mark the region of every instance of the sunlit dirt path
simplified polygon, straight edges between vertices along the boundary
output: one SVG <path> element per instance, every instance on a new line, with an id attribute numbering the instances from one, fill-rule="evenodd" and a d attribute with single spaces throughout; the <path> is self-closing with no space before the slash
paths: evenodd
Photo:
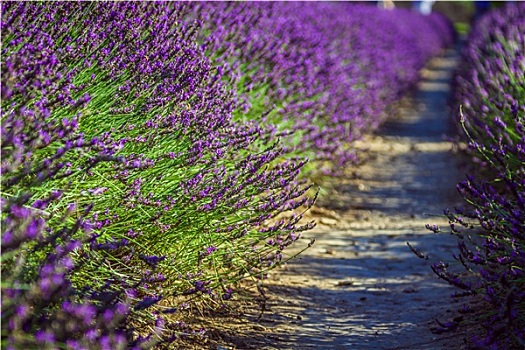
<path id="1" fill-rule="evenodd" d="M 422 73 L 423 79 L 412 99 L 399 108 L 399 116 L 392 117 L 378 132 L 358 144 L 367 158 L 361 166 L 348 169 L 344 177 L 333 181 L 334 194 L 323 198 L 312 215 L 320 222 L 316 229 L 305 234 L 306 239 L 315 237 L 316 243 L 299 258 L 272 273 L 266 283 L 269 289 L 266 310 L 259 322 L 263 336 L 257 349 L 459 349 L 462 345 L 461 335 L 455 334 L 436 335 L 431 332 L 436 318 L 444 321 L 453 316 L 450 295 L 453 289 L 435 276 L 430 269 L 429 262 L 417 258 L 408 248 L 406 242 L 429 254 L 431 261 L 450 260 L 456 245 L 454 237 L 444 234 L 435 234 L 425 229 L 425 224 L 447 224 L 442 217 L 429 215 L 441 215 L 444 208 L 453 208 L 459 199 L 454 185 L 463 178 L 458 156 L 451 152 L 452 144 L 444 140 L 443 135 L 452 133 L 447 108 L 450 79 L 457 60 L 457 52 L 451 49 L 442 57 L 434 59 Z"/>

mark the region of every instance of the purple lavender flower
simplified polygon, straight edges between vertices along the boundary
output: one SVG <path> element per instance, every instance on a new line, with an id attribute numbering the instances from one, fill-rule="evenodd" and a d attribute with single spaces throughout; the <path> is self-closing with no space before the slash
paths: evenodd
<path id="1" fill-rule="evenodd" d="M 477 176 L 470 176 L 456 187 L 469 204 L 470 208 L 457 210 L 455 214 L 447 212 L 452 232 L 460 238 L 458 245 L 459 253 L 454 256 L 458 263 L 455 267 L 434 265 L 433 270 L 440 277 L 464 291 L 456 296 L 481 296 L 485 301 L 485 310 L 479 310 L 477 320 L 486 332 L 473 338 L 474 345 L 486 348 L 518 348 L 524 344 L 525 320 L 519 310 L 523 309 L 525 302 L 523 292 L 515 293 L 524 289 L 525 213 L 525 158 L 523 153 L 525 138 L 523 96 L 525 89 L 522 78 L 525 74 L 524 56 L 525 48 L 525 6 L 520 4 L 511 4 L 490 12 L 476 22 L 462 51 L 462 61 L 455 79 L 455 107 L 458 126 L 469 146 L 468 152 L 474 161 L 483 165 L 483 171 L 477 166 Z M 466 269 L 467 273 L 460 274 L 456 270 L 458 266 Z"/>
<path id="2" fill-rule="evenodd" d="M 21 332 L 36 333 L 36 325 L 67 320 L 65 328 L 52 334 L 55 340 L 73 346 L 123 348 L 150 344 L 132 337 L 126 317 L 146 314 L 159 300 L 159 283 L 171 294 L 205 295 L 219 300 L 218 290 L 224 279 L 259 271 L 282 261 L 282 252 L 313 224 L 301 224 L 297 211 L 314 203 L 306 194 L 312 186 L 298 178 L 307 161 L 306 155 L 320 164 L 328 160 L 342 166 L 356 160 L 355 152 L 345 146 L 382 122 L 381 111 L 400 97 L 416 82 L 418 69 L 448 42 L 449 28 L 438 15 L 425 19 L 402 9 L 391 15 L 371 7 L 342 4 L 285 4 L 225 3 L 6 3 L 2 8 L 2 212 L 7 214 L 2 223 L 2 251 L 16 256 L 2 274 L 9 282 L 5 295 L 36 310 L 60 310 L 56 313 L 39 312 L 30 320 L 12 318 L 12 346 L 35 347 L 22 341 Z M 27 275 L 19 275 L 16 266 L 27 258 L 32 269 Z M 32 286 L 29 293 L 15 286 L 22 280 Z M 117 312 L 117 307 L 129 303 L 127 311 Z M 42 329 L 41 341 L 51 342 Z M 420 40 L 413 33 L 416 26 L 422 35 Z M 269 223 L 282 213 L 287 218 Z M 78 334 L 87 334 L 88 346 Z"/>

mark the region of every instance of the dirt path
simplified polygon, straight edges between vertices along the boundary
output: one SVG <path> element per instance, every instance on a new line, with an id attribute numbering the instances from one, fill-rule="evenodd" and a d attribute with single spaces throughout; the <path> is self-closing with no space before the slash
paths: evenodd
<path id="1" fill-rule="evenodd" d="M 435 326 L 435 318 L 445 320 L 451 317 L 450 295 L 453 290 L 430 271 L 429 262 L 416 258 L 406 245 L 407 241 L 417 248 L 429 253 L 431 260 L 450 260 L 457 242 L 451 236 L 433 233 L 425 229 L 425 224 L 447 224 L 441 217 L 432 217 L 427 214 L 441 214 L 444 208 L 452 208 L 458 199 L 454 186 L 462 177 L 457 159 L 451 152 L 452 145 L 442 139 L 443 134 L 450 133 L 446 104 L 449 91 L 449 81 L 457 59 L 455 51 L 450 51 L 443 57 L 433 60 L 423 74 L 424 78 L 411 103 L 400 108 L 400 116 L 387 123 L 379 132 L 360 143 L 358 147 L 367 149 L 368 160 L 334 184 L 334 194 L 318 203 L 320 208 L 313 211 L 320 224 L 315 230 L 305 233 L 305 238 L 315 237 L 316 243 L 299 258 L 272 273 L 267 283 L 269 287 L 267 309 L 259 323 L 267 338 L 259 348 L 272 349 L 460 349 L 461 339 L 450 335 L 434 335 L 429 329 Z"/>

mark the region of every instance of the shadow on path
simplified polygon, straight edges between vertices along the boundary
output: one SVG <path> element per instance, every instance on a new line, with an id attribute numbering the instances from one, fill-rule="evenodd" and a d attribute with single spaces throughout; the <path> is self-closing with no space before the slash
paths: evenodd
<path id="1" fill-rule="evenodd" d="M 444 56 L 433 60 L 422 73 L 424 78 L 410 103 L 400 107 L 399 115 L 385 123 L 377 134 L 356 145 L 369 157 L 362 165 L 348 170 L 347 175 L 333 185 L 334 194 L 320 202 L 322 207 L 333 214 L 329 220 L 321 218 L 319 228 L 305 234 L 305 239 L 315 237 L 317 242 L 297 259 L 272 273 L 267 283 L 269 289 L 267 310 L 259 322 L 266 331 L 260 349 L 460 349 L 459 340 L 435 335 L 430 331 L 435 319 L 449 317 L 448 305 L 452 302 L 449 296 L 454 290 L 434 275 L 429 268 L 429 262 L 416 258 L 406 245 L 407 241 L 430 255 L 430 261 L 450 260 L 456 244 L 454 237 L 432 233 L 424 228 L 425 223 L 447 225 L 443 217 L 430 217 L 426 214 L 441 214 L 444 208 L 455 206 L 458 199 L 454 186 L 462 178 L 458 161 L 451 152 L 452 146 L 442 135 L 451 133 L 452 129 L 446 106 L 449 92 L 449 81 L 456 63 L 456 52 L 451 50 Z"/>

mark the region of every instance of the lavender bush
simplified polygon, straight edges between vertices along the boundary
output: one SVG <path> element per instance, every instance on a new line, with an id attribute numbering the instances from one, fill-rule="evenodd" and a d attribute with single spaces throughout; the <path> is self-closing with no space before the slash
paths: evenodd
<path id="1" fill-rule="evenodd" d="M 407 10 L 383 11 L 372 6 L 349 4 L 295 4 L 291 3 L 257 4 L 204 3 L 197 6 L 204 24 L 219 35 L 203 38 L 203 46 L 214 55 L 214 60 L 225 62 L 235 78 L 243 108 L 234 112 L 236 119 L 255 119 L 274 128 L 291 152 L 310 157 L 317 170 L 324 164 L 325 170 L 331 172 L 355 160 L 355 154 L 348 144 L 378 126 L 385 117 L 385 110 L 417 82 L 419 71 L 430 57 L 452 42 L 453 34 L 450 24 L 440 15 L 423 16 Z"/>
<path id="2" fill-rule="evenodd" d="M 2 216 L 1 258 L 2 266 L 2 349 L 140 349 L 152 344 L 152 340 L 139 337 L 129 325 L 133 313 L 147 306 L 149 298 L 137 294 L 145 286 L 145 273 L 125 277 L 107 270 L 101 287 L 87 283 L 81 288 L 72 283 L 72 278 L 88 264 L 105 265 L 104 259 L 96 252 L 101 249 L 114 252 L 123 242 L 111 241 L 106 247 L 98 243 L 91 229 L 93 203 L 81 204 L 71 195 L 76 184 L 68 179 L 74 179 L 67 160 L 75 158 L 77 162 L 75 171 L 88 172 L 109 164 L 119 167 L 123 159 L 107 155 L 108 149 L 93 147 L 95 140 L 86 139 L 78 130 L 78 115 L 70 119 L 55 120 L 49 116 L 57 110 L 50 104 L 41 100 L 46 98 L 52 101 L 60 91 L 59 70 L 61 64 L 51 50 L 44 48 L 53 43 L 36 31 L 31 33 L 34 46 L 29 44 L 20 47 L 16 56 L 2 62 L 2 108 L 1 119 L 2 147 L 1 152 L 2 194 L 0 200 Z M 89 100 L 82 96 L 71 100 L 72 109 L 82 109 Z M 45 191 L 41 189 L 49 183 L 55 183 L 59 179 L 63 180 L 64 186 Z M 42 98 L 31 104 L 26 102 L 36 95 Z"/>
<path id="3" fill-rule="evenodd" d="M 356 6 L 274 4 L 114 3 L 8 3 L 2 3 L 2 99 L 1 103 L 2 159 L 2 340 L 7 348 L 145 348 L 159 341 L 169 342 L 189 331 L 163 321 L 163 313 L 174 313 L 188 301 L 204 297 L 216 306 L 231 298 L 236 282 L 251 277 L 256 281 L 287 257 L 284 250 L 314 224 L 301 222 L 302 214 L 314 201 L 306 195 L 311 185 L 298 177 L 307 162 L 306 155 L 318 161 L 338 159 L 342 165 L 354 156 L 341 146 L 378 125 L 381 110 L 394 101 L 417 80 L 417 70 L 448 41 L 448 28 L 440 17 L 424 18 L 402 10 L 398 14 L 424 28 L 425 40 L 416 39 L 410 29 L 379 9 Z M 374 31 L 383 24 L 386 34 L 398 29 L 403 39 Z M 368 25 L 359 18 L 369 14 L 375 25 Z M 382 62 L 374 58 L 387 53 L 393 54 Z M 80 342 L 80 334 L 90 335 Z M 427 23 L 436 23 L 437 31 Z"/>
<path id="4" fill-rule="evenodd" d="M 253 123 L 232 123 L 231 112 L 236 104 L 235 96 L 222 85 L 220 70 L 211 66 L 195 40 L 192 25 L 176 19 L 185 13 L 182 5 L 166 5 L 90 3 L 32 4 L 7 3 L 2 8 L 2 83 L 3 181 L 2 198 L 6 200 L 3 241 L 13 246 L 12 259 L 2 274 L 7 278 L 15 270 L 12 280 L 38 283 L 38 273 L 44 265 L 54 266 L 64 277 L 75 291 L 90 288 L 107 292 L 128 292 L 132 305 L 143 302 L 154 304 L 163 294 L 182 301 L 194 295 L 207 294 L 220 301 L 231 296 L 228 286 L 247 276 L 259 276 L 283 259 L 283 250 L 300 236 L 300 232 L 312 224 L 299 224 L 301 212 L 268 221 L 279 214 L 312 203 L 304 194 L 310 186 L 295 179 L 306 160 L 289 158 L 276 164 L 271 163 L 284 152 L 277 142 L 260 138 L 266 131 Z M 23 223 L 10 227 L 20 211 L 8 203 L 22 195 L 24 210 L 37 211 L 39 224 L 28 224 L 24 213 Z M 81 242 L 52 259 L 53 251 L 70 242 Z M 79 221 L 94 233 L 85 241 Z M 57 229 L 56 238 L 52 228 L 64 226 L 64 219 L 73 229 Z M 120 288 L 109 281 L 117 277 L 126 287 Z M 45 244 L 39 244 L 35 234 L 42 232 Z M 68 270 L 59 265 L 68 256 Z M 134 307 L 135 315 L 146 307 Z M 20 254 L 27 249 L 32 254 Z"/>
<path id="5" fill-rule="evenodd" d="M 525 130 L 523 122 L 525 115 L 525 6 L 521 3 L 503 7 L 488 14 L 477 22 L 469 36 L 462 53 L 462 61 L 456 77 L 455 100 L 458 117 L 457 121 L 468 141 L 470 153 L 483 170 L 477 177 L 469 176 L 467 180 L 458 185 L 458 190 L 470 206 L 465 209 L 446 213 L 450 220 L 451 231 L 459 236 L 459 251 L 455 258 L 461 264 L 452 266 L 442 263 L 433 266 L 434 271 L 442 278 L 462 290 L 458 295 L 475 295 L 484 297 L 483 311 L 475 313 L 479 317 L 473 320 L 482 325 L 487 333 L 473 338 L 475 346 L 485 349 L 517 349 L 525 346 L 525 201 Z M 449 324 L 454 329 L 458 324 Z M 461 273 L 461 268 L 469 273 Z"/>

